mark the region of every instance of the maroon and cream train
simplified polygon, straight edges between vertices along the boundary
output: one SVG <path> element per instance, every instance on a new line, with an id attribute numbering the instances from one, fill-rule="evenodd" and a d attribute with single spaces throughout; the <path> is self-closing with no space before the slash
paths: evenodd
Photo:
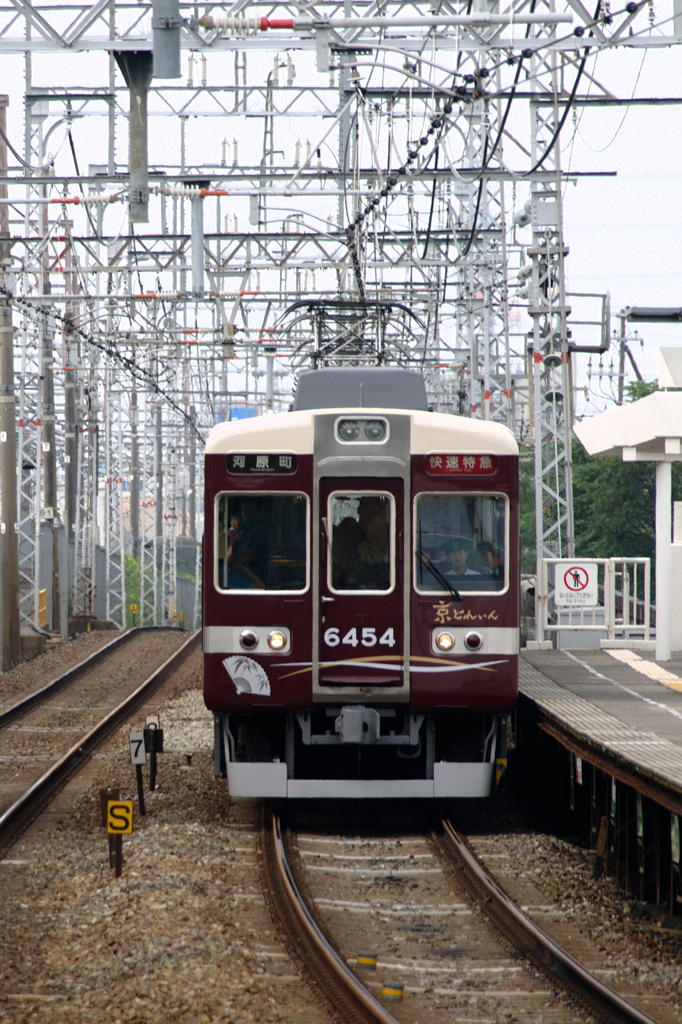
<path id="1" fill-rule="evenodd" d="M 217 425 L 206 445 L 203 638 L 205 700 L 216 721 L 216 773 L 226 772 L 231 795 L 287 797 L 481 797 L 490 793 L 497 763 L 505 757 L 506 718 L 517 700 L 519 587 L 518 522 L 518 449 L 511 432 L 498 424 L 429 412 L 421 376 L 396 368 L 338 368 L 302 373 L 292 412 Z"/>

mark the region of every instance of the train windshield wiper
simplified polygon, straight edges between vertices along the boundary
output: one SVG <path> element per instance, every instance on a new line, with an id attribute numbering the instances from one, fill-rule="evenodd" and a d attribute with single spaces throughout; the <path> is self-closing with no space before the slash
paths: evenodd
<path id="1" fill-rule="evenodd" d="M 421 565 L 426 568 L 441 586 L 450 593 L 454 600 L 462 602 L 463 598 L 436 566 L 432 564 L 428 558 L 423 553 L 420 545 L 416 553 Z"/>

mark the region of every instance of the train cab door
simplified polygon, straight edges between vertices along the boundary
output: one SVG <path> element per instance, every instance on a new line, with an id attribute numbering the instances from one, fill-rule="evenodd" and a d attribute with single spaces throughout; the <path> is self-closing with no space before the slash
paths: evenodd
<path id="1" fill-rule="evenodd" d="M 404 481 L 400 479 L 321 478 L 319 494 L 319 546 L 317 670 L 314 674 L 313 696 L 318 700 L 406 700 L 409 695 L 409 653 L 404 649 L 410 634 L 404 627 L 407 603 L 406 542 L 404 499 Z"/>

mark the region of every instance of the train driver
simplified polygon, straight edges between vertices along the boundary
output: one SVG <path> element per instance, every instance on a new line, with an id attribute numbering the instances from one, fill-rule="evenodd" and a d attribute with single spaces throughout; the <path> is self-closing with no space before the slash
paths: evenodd
<path id="1" fill-rule="evenodd" d="M 455 538 L 444 546 L 451 567 L 444 574 L 446 577 L 480 575 L 479 573 L 469 567 L 467 563 L 469 551 L 469 547 L 467 541 L 463 538 Z"/>

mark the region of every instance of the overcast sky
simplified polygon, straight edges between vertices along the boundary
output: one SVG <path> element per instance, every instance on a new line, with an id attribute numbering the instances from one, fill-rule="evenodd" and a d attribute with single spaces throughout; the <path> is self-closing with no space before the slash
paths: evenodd
<path id="1" fill-rule="evenodd" d="M 588 171 L 617 171 L 617 177 L 583 179 L 565 189 L 564 215 L 565 239 L 571 251 L 566 264 L 569 290 L 602 292 L 610 290 L 614 314 L 627 306 L 682 306 L 682 102 L 678 105 L 578 110 L 579 126 L 574 134 L 572 121 L 566 125 L 562 158 L 563 170 Z M 610 91 L 621 97 L 682 97 L 682 52 L 679 47 L 643 54 L 623 49 L 598 57 L 594 74 Z M 639 324 L 638 330 L 645 340 L 644 350 L 634 344 L 633 353 L 645 378 L 656 378 L 658 346 L 682 346 L 682 325 Z"/>

